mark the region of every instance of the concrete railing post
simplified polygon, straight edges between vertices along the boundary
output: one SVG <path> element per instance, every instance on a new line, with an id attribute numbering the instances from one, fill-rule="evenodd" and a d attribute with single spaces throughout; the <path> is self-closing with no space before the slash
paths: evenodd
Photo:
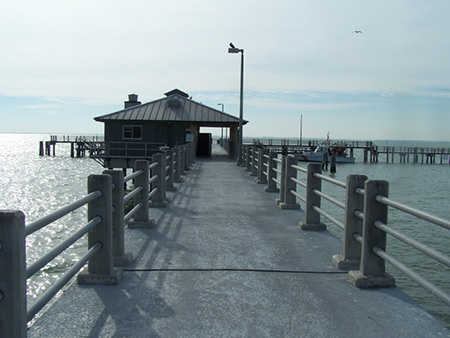
<path id="1" fill-rule="evenodd" d="M 284 202 L 279 204 L 281 209 L 300 209 L 300 205 L 297 203 L 296 196 L 290 192 L 296 192 L 297 183 L 290 178 L 297 178 L 297 170 L 291 167 L 298 162 L 296 158 L 289 156 L 284 157 L 285 163 L 285 178 L 284 176 L 285 181 L 284 185 L 285 189 Z"/>
<path id="2" fill-rule="evenodd" d="M 182 182 L 181 173 L 182 175 L 182 163 L 181 148 L 178 146 L 174 148 L 175 171 L 174 176 L 174 182 L 178 183 Z"/>
<path id="3" fill-rule="evenodd" d="M 133 253 L 125 253 L 124 228 L 124 175 L 122 170 L 106 170 L 102 173 L 111 176 L 113 185 L 112 198 L 113 211 L 112 216 L 113 238 L 113 262 L 114 266 L 125 266 L 130 264 L 133 260 Z"/>
<path id="4" fill-rule="evenodd" d="M 186 160 L 185 155 L 186 157 L 185 148 L 184 146 L 179 146 L 180 158 L 180 175 L 185 175 L 185 164 Z"/>
<path id="5" fill-rule="evenodd" d="M 266 184 L 267 182 L 267 177 L 265 174 L 265 170 L 267 168 L 266 163 L 266 158 L 267 157 L 263 156 L 267 154 L 267 151 L 263 149 L 259 149 L 258 160 L 258 164 L 257 177 L 254 181 L 258 184 Z"/>
<path id="6" fill-rule="evenodd" d="M 192 143 L 188 143 L 187 145 L 186 143 L 186 156 L 187 166 L 190 167 L 191 161 L 192 163 L 191 156 L 191 147 Z"/>
<path id="7" fill-rule="evenodd" d="M 190 169 L 189 150 L 189 145 L 184 145 L 183 148 L 183 160 L 184 170 L 187 171 Z"/>
<path id="8" fill-rule="evenodd" d="M 388 197 L 389 185 L 387 181 L 369 180 L 365 182 L 364 210 L 364 214 L 362 236 L 362 247 L 361 260 L 359 270 L 349 272 L 349 281 L 356 286 L 360 288 L 371 288 L 390 287 L 395 285 L 395 279 L 385 272 L 385 262 L 382 258 L 375 254 L 374 249 L 376 247 L 382 250 L 386 250 L 386 233 L 375 227 L 374 224 L 377 220 L 387 225 L 388 206 L 380 203 L 375 199 L 377 195 Z"/>
<path id="9" fill-rule="evenodd" d="M 267 188 L 265 188 L 265 192 L 279 192 L 276 182 L 273 180 L 276 179 L 276 172 L 273 170 L 277 168 L 277 163 L 275 160 L 277 157 L 277 153 L 273 151 L 270 151 L 269 154 L 267 170 Z"/>
<path id="10" fill-rule="evenodd" d="M 248 166 L 247 165 L 247 161 L 248 159 L 246 155 L 247 154 L 248 146 L 244 145 L 242 145 L 241 150 L 242 158 L 241 165 L 239 166 L 244 167 Z"/>
<path id="11" fill-rule="evenodd" d="M 258 158 L 258 154 L 260 150 L 260 149 L 256 147 L 252 147 L 251 167 L 250 177 L 251 176 L 257 176 L 257 166 L 259 166 Z"/>
<path id="12" fill-rule="evenodd" d="M 166 191 L 173 191 L 177 190 L 175 186 L 174 185 L 174 154 L 173 150 L 168 150 L 164 153 L 166 154 L 166 163 L 167 175 L 169 175 L 169 177 L 167 181 L 166 182 Z"/>
<path id="13" fill-rule="evenodd" d="M 97 243 L 101 243 L 101 249 L 89 260 L 87 270 L 84 270 L 78 275 L 77 280 L 79 284 L 117 284 L 122 276 L 122 269 L 113 267 L 112 226 L 112 178 L 108 175 L 90 175 L 88 178 L 88 193 L 100 190 L 101 196 L 88 203 L 88 222 L 99 216 L 102 221 L 88 233 L 88 245 L 89 249 Z"/>
<path id="14" fill-rule="evenodd" d="M 193 163 L 194 161 L 194 159 L 196 155 L 196 143 L 189 143 L 189 151 L 190 149 L 189 155 L 190 153 L 189 160 L 189 164 Z"/>
<path id="15" fill-rule="evenodd" d="M 345 220 L 344 229 L 343 250 L 343 254 L 333 256 L 333 262 L 337 268 L 344 270 L 355 269 L 359 267 L 361 256 L 361 244 L 353 237 L 354 233 L 362 234 L 362 220 L 355 215 L 355 211 L 364 211 L 364 196 L 356 193 L 356 188 L 364 188 L 364 184 L 367 179 L 367 176 L 361 175 L 347 175 L 346 193 Z"/>
<path id="16" fill-rule="evenodd" d="M 286 172 L 285 168 L 286 160 L 285 162 L 286 155 L 282 155 L 281 161 L 281 165 L 280 172 L 281 172 L 280 177 L 280 186 L 279 190 L 280 194 L 279 199 L 276 200 L 277 204 L 280 204 L 284 202 L 285 192 L 285 176 Z"/>
<path id="17" fill-rule="evenodd" d="M 26 273 L 25 234 L 25 215 L 20 211 L 8 211 L 2 210 L 0 213 L 0 337 L 12 337 L 27 338 L 27 320 Z"/>
<path id="18" fill-rule="evenodd" d="M 251 171 L 251 165 L 252 165 L 251 161 L 251 157 L 252 147 L 248 146 L 246 146 L 245 149 L 245 170 L 247 171 Z"/>
<path id="19" fill-rule="evenodd" d="M 165 199 L 165 182 L 166 184 L 165 177 L 165 155 L 162 153 L 157 153 L 152 156 L 152 164 L 157 162 L 160 164 L 155 167 L 151 169 L 151 178 L 158 177 L 150 184 L 150 190 L 153 192 L 156 188 L 156 191 L 152 197 L 151 196 L 150 207 L 166 207 L 167 203 Z"/>
<path id="20" fill-rule="evenodd" d="M 148 199 L 149 189 L 149 162 L 146 160 L 136 160 L 134 166 L 134 172 L 141 170 L 144 172 L 134 179 L 134 188 L 142 187 L 142 189 L 134 198 L 134 205 L 136 206 L 142 203 L 142 207 L 136 212 L 132 221 L 128 222 L 128 227 L 131 228 L 152 227 L 154 225 L 154 221 L 149 218 L 149 203 Z"/>
<path id="21" fill-rule="evenodd" d="M 321 191 L 322 182 L 320 178 L 315 177 L 315 173 L 322 174 L 321 163 L 309 163 L 307 166 L 307 179 L 306 198 L 305 217 L 305 221 L 299 223 L 302 230 L 315 230 L 319 231 L 326 230 L 326 225 L 322 223 L 321 224 L 320 215 L 313 207 L 320 207 L 321 203 L 321 198 L 313 192 L 314 190 Z"/>

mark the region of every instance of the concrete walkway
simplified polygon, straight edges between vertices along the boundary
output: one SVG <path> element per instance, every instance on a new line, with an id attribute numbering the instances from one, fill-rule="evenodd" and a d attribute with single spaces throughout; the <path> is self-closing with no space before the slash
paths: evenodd
<path id="1" fill-rule="evenodd" d="M 450 332 L 398 288 L 379 290 L 360 290 L 348 283 L 346 274 L 331 265 L 331 255 L 341 253 L 342 243 L 328 232 L 308 232 L 299 230 L 298 223 L 305 215 L 300 210 L 281 210 L 274 201 L 279 195 L 265 193 L 262 185 L 255 184 L 249 174 L 226 158 L 197 160 L 178 187 L 178 191 L 168 194 L 170 202 L 166 208 L 150 209 L 150 216 L 156 220 L 156 227 L 149 229 L 126 229 L 126 249 L 134 254 L 135 262 L 126 268 L 122 279 L 117 286 L 80 286 L 73 283 L 29 330 L 29 337 L 439 337 L 450 337 Z"/>

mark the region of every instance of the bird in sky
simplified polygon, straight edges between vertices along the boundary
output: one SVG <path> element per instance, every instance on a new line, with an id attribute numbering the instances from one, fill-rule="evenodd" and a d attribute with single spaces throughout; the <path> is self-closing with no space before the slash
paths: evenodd
<path id="1" fill-rule="evenodd" d="M 234 44 L 230 42 L 230 44 L 229 44 L 231 48 L 235 48 Z"/>
<path id="2" fill-rule="evenodd" d="M 359 34 L 363 34 L 364 33 L 360 30 L 355 30 L 354 32 L 358 34 L 359 32 Z"/>

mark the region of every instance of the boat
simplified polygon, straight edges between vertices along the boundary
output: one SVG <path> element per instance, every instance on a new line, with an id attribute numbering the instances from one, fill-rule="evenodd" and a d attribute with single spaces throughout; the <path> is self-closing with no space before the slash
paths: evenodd
<path id="1" fill-rule="evenodd" d="M 311 162 L 324 162 L 331 161 L 331 158 L 335 153 L 336 157 L 336 163 L 355 163 L 355 157 L 349 157 L 346 151 L 346 146 L 337 144 L 332 144 L 327 136 L 327 140 L 319 145 L 317 147 L 314 151 L 307 151 L 300 153 L 294 153 L 293 155 L 298 161 Z"/>

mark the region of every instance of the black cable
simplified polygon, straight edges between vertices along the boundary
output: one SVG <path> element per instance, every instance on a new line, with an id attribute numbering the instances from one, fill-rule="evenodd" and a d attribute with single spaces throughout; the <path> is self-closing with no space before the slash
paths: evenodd
<path id="1" fill-rule="evenodd" d="M 232 268 L 204 268 L 206 269 L 198 268 L 150 268 L 146 269 L 123 269 L 124 272 L 250 272 L 273 273 L 280 273 L 303 274 L 347 274 L 347 271 L 326 271 L 294 270 L 289 270 L 267 269 L 254 269 Z"/>

